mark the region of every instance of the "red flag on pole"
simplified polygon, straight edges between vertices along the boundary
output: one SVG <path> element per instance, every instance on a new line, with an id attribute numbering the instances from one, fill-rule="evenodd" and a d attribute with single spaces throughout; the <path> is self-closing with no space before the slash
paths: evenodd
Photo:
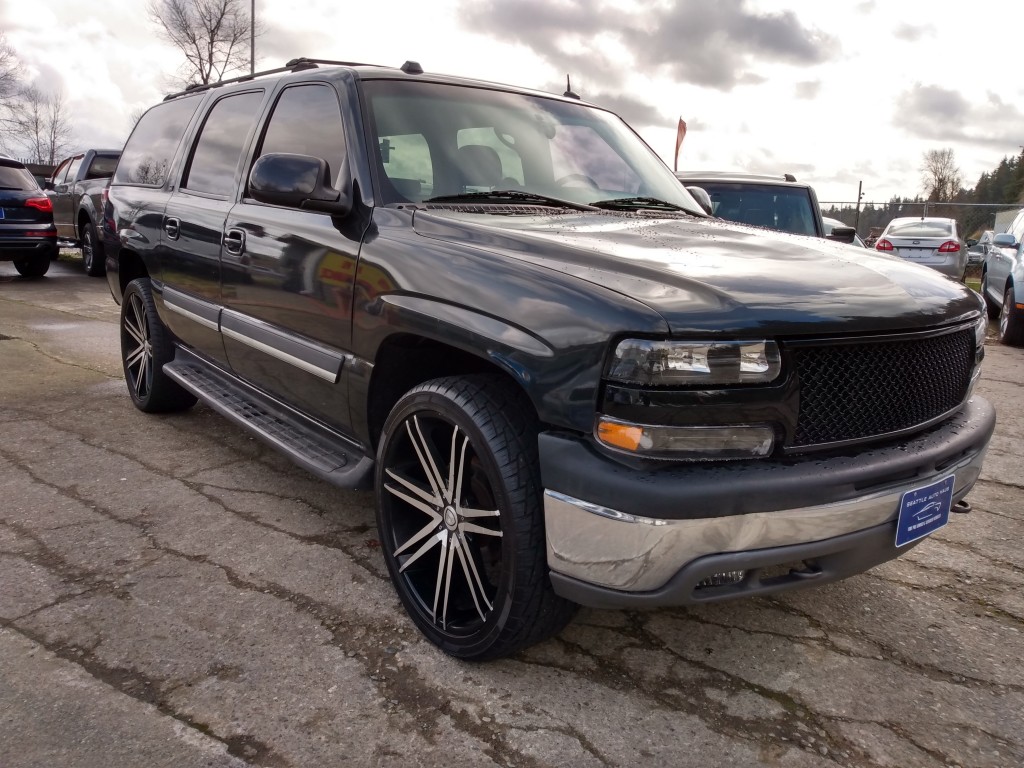
<path id="1" fill-rule="evenodd" d="M 678 122 L 676 142 L 675 144 L 674 167 L 674 171 L 678 171 L 678 157 L 687 129 L 686 122 L 680 117 Z"/>

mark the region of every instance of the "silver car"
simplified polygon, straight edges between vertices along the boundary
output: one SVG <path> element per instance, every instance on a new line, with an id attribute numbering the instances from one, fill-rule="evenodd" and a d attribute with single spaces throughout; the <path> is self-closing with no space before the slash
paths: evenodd
<path id="1" fill-rule="evenodd" d="M 981 291 L 988 307 L 989 317 L 993 319 L 998 318 L 997 333 L 999 339 L 1004 343 L 1016 346 L 1024 346 L 1024 242 L 1024 211 L 1020 211 L 1006 233 L 995 234 L 991 248 L 985 259 L 982 278 Z"/>
<path id="2" fill-rule="evenodd" d="M 927 266 L 957 280 L 963 280 L 967 264 L 967 252 L 960 240 L 955 219 L 932 217 L 903 217 L 893 219 L 882 232 L 874 246 L 876 250 L 892 254 L 909 261 Z"/>
<path id="3" fill-rule="evenodd" d="M 968 264 L 980 264 L 984 262 L 992 247 L 992 241 L 995 234 L 993 230 L 986 230 L 982 234 L 976 241 L 970 239 L 967 241 L 968 247 Z"/>

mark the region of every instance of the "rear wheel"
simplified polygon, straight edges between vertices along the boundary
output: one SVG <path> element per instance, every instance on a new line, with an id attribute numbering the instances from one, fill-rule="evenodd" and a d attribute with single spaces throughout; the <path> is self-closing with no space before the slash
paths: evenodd
<path id="1" fill-rule="evenodd" d="M 989 294 L 988 276 L 987 270 L 982 273 L 981 288 L 981 293 L 985 302 L 989 319 L 994 320 L 999 317 L 1000 311 L 1000 307 L 991 298 Z"/>
<path id="2" fill-rule="evenodd" d="M 120 334 L 123 369 L 129 393 L 136 407 L 145 412 L 168 412 L 186 409 L 196 402 L 195 396 L 181 387 L 163 372 L 163 365 L 173 359 L 174 349 L 168 333 L 157 315 L 148 278 L 139 278 L 130 282 L 125 291 L 121 305 Z"/>
<path id="3" fill-rule="evenodd" d="M 83 265 L 86 274 L 90 276 L 101 276 L 105 274 L 105 266 L 102 248 L 99 244 L 94 226 L 90 220 L 85 219 L 82 227 L 81 242 Z"/>
<path id="4" fill-rule="evenodd" d="M 548 573 L 537 452 L 537 427 L 532 408 L 519 391 L 500 377 L 441 378 L 417 386 L 400 399 L 387 419 L 379 446 L 376 481 L 377 517 L 384 558 L 399 596 L 414 622 L 426 637 L 448 654 L 471 661 L 504 657 L 556 634 L 571 618 L 577 606 L 553 594 Z"/>
<path id="5" fill-rule="evenodd" d="M 1003 303 L 999 317 L 998 334 L 1000 341 L 1008 345 L 1017 346 L 1024 345 L 1024 311 L 1017 307 L 1015 297 L 1014 287 L 1011 285 L 1006 288 Z"/>
<path id="6" fill-rule="evenodd" d="M 38 278 L 44 276 L 48 271 L 50 264 L 50 258 L 46 255 L 38 255 L 34 256 L 16 259 L 13 262 L 16 270 L 22 277 L 29 278 Z"/>

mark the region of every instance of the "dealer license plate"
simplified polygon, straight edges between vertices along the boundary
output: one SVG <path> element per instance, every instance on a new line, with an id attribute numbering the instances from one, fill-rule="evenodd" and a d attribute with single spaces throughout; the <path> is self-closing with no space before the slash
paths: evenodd
<path id="1" fill-rule="evenodd" d="M 952 503 L 955 477 L 951 476 L 927 486 L 905 492 L 901 499 L 897 525 L 896 546 L 901 547 L 930 534 L 946 525 L 948 521 Z"/>

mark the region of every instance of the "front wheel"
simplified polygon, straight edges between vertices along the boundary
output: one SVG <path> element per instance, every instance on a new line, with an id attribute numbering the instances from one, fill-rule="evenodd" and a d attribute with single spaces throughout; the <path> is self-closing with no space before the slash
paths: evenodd
<path id="1" fill-rule="evenodd" d="M 425 636 L 449 655 L 468 660 L 486 660 L 506 656 L 559 632 L 571 619 L 577 606 L 553 594 L 548 573 L 539 476 L 536 420 L 529 402 L 514 386 L 497 376 L 435 379 L 413 388 L 397 402 L 385 424 L 378 452 L 376 480 L 377 518 L 384 558 L 395 587 L 408 613 Z"/>
<path id="2" fill-rule="evenodd" d="M 82 229 L 81 242 L 83 265 L 86 275 L 97 277 L 105 274 L 105 263 L 102 249 L 98 242 L 96 231 L 91 221 L 86 220 Z"/>
<path id="3" fill-rule="evenodd" d="M 127 387 L 133 402 L 139 410 L 152 413 L 183 410 L 195 404 L 197 398 L 163 373 L 163 365 L 174 358 L 174 349 L 168 333 L 157 315 L 149 278 L 139 278 L 130 282 L 125 290 L 121 306 L 120 333 L 122 360 Z"/>
<path id="4" fill-rule="evenodd" d="M 1006 289 L 999 318 L 998 331 L 999 340 L 1005 344 L 1015 346 L 1024 345 L 1024 311 L 1016 305 L 1014 288 L 1011 284 Z"/>

